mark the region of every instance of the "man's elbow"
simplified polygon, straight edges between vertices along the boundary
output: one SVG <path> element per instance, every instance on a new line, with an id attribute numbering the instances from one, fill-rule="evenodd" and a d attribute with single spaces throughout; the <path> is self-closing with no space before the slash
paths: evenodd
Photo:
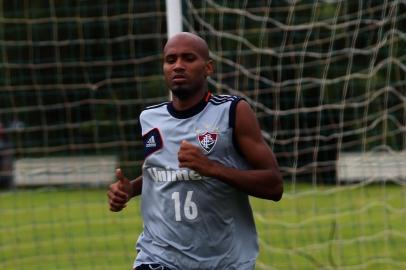
<path id="1" fill-rule="evenodd" d="M 276 186 L 272 188 L 272 190 L 269 194 L 269 195 L 268 199 L 276 202 L 280 201 L 282 199 L 283 191 L 283 186 L 282 182 Z"/>
<path id="2" fill-rule="evenodd" d="M 279 174 L 275 174 L 271 173 L 269 176 L 265 178 L 266 182 L 261 185 L 257 185 L 254 192 L 249 194 L 249 195 L 260 198 L 274 201 L 276 202 L 281 200 L 282 199 L 283 191 L 284 191 L 283 184 L 283 180 L 282 176 L 278 173 Z"/>
<path id="3" fill-rule="evenodd" d="M 270 189 L 268 193 L 269 194 L 269 198 L 268 199 L 276 202 L 280 201 L 282 198 L 282 196 L 284 191 L 283 182 L 283 178 L 281 173 L 278 167 L 271 169 L 270 182 L 271 183 Z"/>
<path id="4" fill-rule="evenodd" d="M 277 194 L 273 194 L 272 198 L 270 199 L 273 201 L 277 202 L 281 200 L 282 198 L 282 196 L 283 192 L 281 192 Z"/>
<path id="5" fill-rule="evenodd" d="M 283 184 L 283 178 L 278 168 L 275 169 L 271 171 L 269 186 L 267 199 L 277 202 L 281 200 L 282 198 L 283 193 L 284 189 Z"/>

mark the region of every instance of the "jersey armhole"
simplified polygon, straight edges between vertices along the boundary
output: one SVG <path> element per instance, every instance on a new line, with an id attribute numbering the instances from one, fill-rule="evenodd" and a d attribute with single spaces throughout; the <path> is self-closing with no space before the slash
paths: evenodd
<path id="1" fill-rule="evenodd" d="M 236 117 L 236 109 L 237 105 L 241 100 L 245 100 L 245 99 L 240 97 L 236 97 L 236 98 L 232 100 L 230 107 L 229 114 L 229 127 L 232 128 L 232 141 L 233 145 L 239 155 L 243 156 L 242 152 L 238 144 L 235 131 Z"/>

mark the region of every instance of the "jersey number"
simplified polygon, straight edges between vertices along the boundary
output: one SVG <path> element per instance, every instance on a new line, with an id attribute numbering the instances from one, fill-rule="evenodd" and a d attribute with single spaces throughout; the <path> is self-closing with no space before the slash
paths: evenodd
<path id="1" fill-rule="evenodd" d="M 187 191 L 186 200 L 185 198 L 183 209 L 184 215 L 187 219 L 192 220 L 196 219 L 197 215 L 198 215 L 198 211 L 196 203 L 192 201 L 193 191 Z M 180 193 L 178 192 L 173 192 L 172 195 L 172 199 L 174 200 L 175 216 L 175 220 L 177 221 L 181 221 L 182 219 L 181 214 L 181 210 Z"/>

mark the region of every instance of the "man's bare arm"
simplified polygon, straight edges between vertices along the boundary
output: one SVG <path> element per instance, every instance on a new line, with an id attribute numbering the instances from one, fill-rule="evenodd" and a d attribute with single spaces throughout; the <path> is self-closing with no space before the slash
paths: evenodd
<path id="1" fill-rule="evenodd" d="M 109 204 L 110 210 L 116 212 L 120 211 L 125 208 L 127 203 L 131 198 L 141 194 L 142 188 L 142 175 L 131 181 L 130 181 L 123 175 L 122 171 L 119 167 L 116 171 L 116 176 L 117 182 L 110 185 L 107 194 L 109 200 Z"/>
<path id="2" fill-rule="evenodd" d="M 236 134 L 236 140 L 243 155 L 253 169 L 249 170 L 243 170 L 227 167 L 218 162 L 211 160 L 203 154 L 199 148 L 185 141 L 183 141 L 178 154 L 178 159 L 180 163 L 179 167 L 187 167 L 196 171 L 202 175 L 209 176 L 218 179 L 227 183 L 250 195 L 261 198 L 270 199 L 276 201 L 281 199 L 283 191 L 283 181 L 275 156 L 264 140 L 261 133 L 258 122 L 253 111 L 245 101 L 240 101 L 237 105 L 235 130 Z"/>

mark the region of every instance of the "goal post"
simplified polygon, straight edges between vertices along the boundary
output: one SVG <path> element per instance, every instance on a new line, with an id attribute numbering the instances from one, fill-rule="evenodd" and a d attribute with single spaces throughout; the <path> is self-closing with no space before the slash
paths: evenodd
<path id="1" fill-rule="evenodd" d="M 182 32 L 183 27 L 182 22 L 182 1 L 180 0 L 166 0 L 166 6 L 165 4 L 166 12 L 167 36 L 169 38 L 173 36 L 177 33 Z M 169 92 L 169 100 L 172 100 L 172 94 L 173 93 Z"/>
<path id="2" fill-rule="evenodd" d="M 166 11 L 167 33 L 168 37 L 171 37 L 177 33 L 182 32 L 182 4 L 181 0 L 166 0 L 165 3 Z"/>

